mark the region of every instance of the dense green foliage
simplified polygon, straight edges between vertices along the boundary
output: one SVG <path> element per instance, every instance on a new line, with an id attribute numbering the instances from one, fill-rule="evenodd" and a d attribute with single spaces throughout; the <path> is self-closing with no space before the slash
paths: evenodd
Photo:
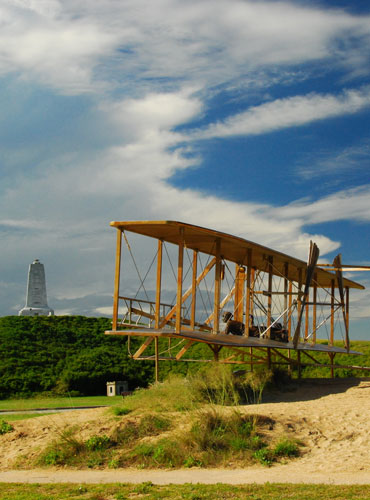
<path id="1" fill-rule="evenodd" d="M 106 390 L 106 382 L 113 380 L 127 380 L 131 388 L 147 385 L 153 378 L 153 363 L 136 363 L 129 359 L 126 346 L 126 337 L 106 337 L 103 332 L 111 328 L 110 320 L 103 318 L 90 318 L 77 316 L 51 317 L 12 317 L 0 317 L 0 399 L 17 396 L 28 396 L 43 392 L 52 392 L 56 394 L 83 394 L 87 395 L 104 394 Z"/>
<path id="2" fill-rule="evenodd" d="M 8 316 L 0 318 L 0 399 L 12 397 L 26 397 L 41 393 L 79 395 L 105 395 L 107 380 L 127 380 L 131 389 L 146 386 L 154 380 L 154 362 L 134 361 L 130 358 L 127 346 L 127 337 L 115 336 L 105 336 L 103 331 L 111 329 L 111 321 L 107 318 L 92 318 L 79 316 L 27 317 Z M 370 342 L 358 341 L 351 344 L 351 349 L 363 352 L 365 356 L 337 355 L 334 362 L 340 364 L 370 366 Z M 171 373 L 186 375 L 199 369 L 198 363 L 161 362 L 159 370 L 160 379 L 163 380 Z M 191 349 L 191 359 L 212 358 L 212 354 L 207 344 L 195 344 Z M 330 376 L 330 369 L 309 367 L 303 370 L 302 377 L 321 377 Z M 347 369 L 336 369 L 335 376 L 366 376 L 370 373 Z M 168 357 L 171 353 L 167 339 L 160 339 L 159 351 Z M 141 343 L 140 339 L 132 339 L 130 349 L 133 354 Z M 328 355 L 318 352 L 315 356 L 321 362 L 328 363 Z M 154 350 L 153 344 L 145 351 L 146 355 L 152 354 Z"/>

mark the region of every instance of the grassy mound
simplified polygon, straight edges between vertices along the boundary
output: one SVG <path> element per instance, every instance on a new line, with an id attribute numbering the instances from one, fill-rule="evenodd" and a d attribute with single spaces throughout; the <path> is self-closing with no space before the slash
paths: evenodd
<path id="1" fill-rule="evenodd" d="M 276 439 L 271 431 L 275 423 L 272 419 L 258 415 L 245 414 L 240 407 L 236 408 L 240 401 L 250 398 L 257 402 L 267 381 L 267 376 L 244 374 L 236 378 L 227 367 L 217 365 L 197 375 L 187 378 L 171 378 L 163 383 L 155 384 L 148 389 L 141 389 L 124 399 L 122 403 L 108 410 L 107 418 L 111 421 L 105 428 L 108 432 L 83 437 L 79 427 L 67 427 L 60 431 L 56 439 L 41 452 L 37 459 L 37 466 L 63 465 L 75 467 L 109 467 L 113 468 L 132 466 L 143 468 L 242 466 L 258 462 L 265 465 L 299 455 L 300 443 L 285 436 Z"/>

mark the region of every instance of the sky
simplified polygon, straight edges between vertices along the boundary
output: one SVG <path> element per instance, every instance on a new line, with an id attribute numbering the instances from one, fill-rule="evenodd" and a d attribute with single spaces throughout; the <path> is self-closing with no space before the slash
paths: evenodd
<path id="1" fill-rule="evenodd" d="M 28 266 L 36 257 L 45 265 L 49 306 L 58 314 L 111 315 L 116 231 L 108 225 L 111 220 L 178 220 L 234 234 L 306 260 L 310 239 L 319 245 L 322 262 L 329 262 L 340 252 L 344 264 L 370 264 L 370 4 L 361 0 L 274 1 L 226 0 L 98 0 L 0 0 L 0 223 L 1 245 L 0 278 L 0 315 L 14 315 L 25 305 Z M 354 338 L 370 339 L 370 272 L 347 275 L 366 286 L 366 290 L 351 293 L 351 331 Z"/>

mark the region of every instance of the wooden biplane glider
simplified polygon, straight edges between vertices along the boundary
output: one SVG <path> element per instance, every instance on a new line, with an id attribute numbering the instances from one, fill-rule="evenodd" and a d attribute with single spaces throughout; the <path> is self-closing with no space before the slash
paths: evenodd
<path id="1" fill-rule="evenodd" d="M 350 349 L 349 328 L 349 289 L 365 289 L 362 285 L 344 277 L 340 254 L 335 258 L 330 271 L 318 265 L 319 248 L 311 241 L 308 263 L 239 237 L 208 229 L 175 221 L 123 221 L 110 223 L 117 229 L 116 258 L 112 330 L 106 331 L 106 335 L 127 335 L 129 346 L 131 337 L 142 338 L 142 343 L 131 356 L 136 360 L 154 360 L 158 378 L 158 360 L 194 361 L 216 361 L 226 363 L 255 365 L 265 363 L 270 367 L 275 364 L 296 365 L 300 374 L 301 365 L 330 366 L 334 375 L 334 358 L 338 353 L 361 354 Z M 192 347 L 198 343 L 208 344 L 212 359 L 192 359 Z M 153 257 L 146 255 L 144 259 L 149 268 L 141 272 L 135 258 L 133 243 L 139 247 L 138 255 L 153 253 Z M 325 364 L 315 359 L 315 352 L 328 353 L 329 363 Z M 159 352 L 159 339 L 167 339 L 165 349 Z M 138 287 L 133 288 L 134 272 L 137 276 Z M 128 241 L 128 233 L 135 241 Z"/>

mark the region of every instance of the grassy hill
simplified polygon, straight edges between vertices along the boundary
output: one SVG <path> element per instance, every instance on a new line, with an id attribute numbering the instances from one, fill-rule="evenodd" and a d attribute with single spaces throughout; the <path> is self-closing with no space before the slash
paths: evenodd
<path id="1" fill-rule="evenodd" d="M 0 318 L 0 399 L 12 397 L 26 397 L 41 393 L 80 395 L 105 395 L 107 380 L 128 380 L 129 388 L 144 387 L 154 380 L 154 362 L 134 361 L 129 356 L 126 337 L 105 336 L 104 331 L 111 328 L 110 318 L 93 318 L 78 316 L 28 317 L 9 316 Z M 351 349 L 363 352 L 365 356 L 337 355 L 334 362 L 338 364 L 370 366 L 370 342 L 354 341 L 351 345 Z M 160 362 L 160 380 L 165 379 L 169 373 L 186 374 L 200 369 L 197 363 Z M 330 376 L 330 369 L 310 367 L 303 370 L 303 377 L 323 377 Z M 210 358 L 210 350 L 206 345 L 196 344 L 192 349 L 191 355 L 193 359 Z M 336 376 L 365 376 L 370 373 L 347 369 L 336 369 Z M 141 341 L 132 339 L 130 351 L 134 353 Z M 315 358 L 327 364 L 328 356 L 318 352 Z M 165 350 L 168 341 L 163 339 L 160 343 L 160 351 Z"/>

